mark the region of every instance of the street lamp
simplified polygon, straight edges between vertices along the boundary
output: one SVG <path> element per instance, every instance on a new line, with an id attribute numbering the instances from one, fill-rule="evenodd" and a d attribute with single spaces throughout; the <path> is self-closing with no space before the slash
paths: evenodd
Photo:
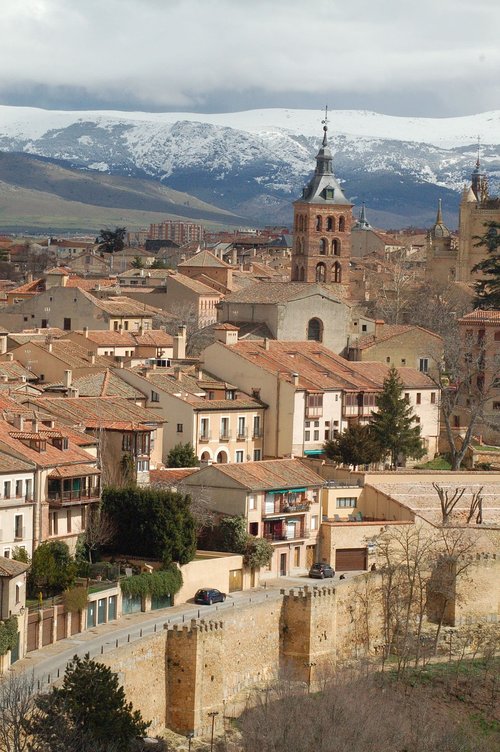
<path id="1" fill-rule="evenodd" d="M 189 732 L 186 736 L 186 737 L 188 740 L 188 752 L 191 752 L 191 746 L 192 740 L 194 736 L 194 732 Z"/>
<path id="2" fill-rule="evenodd" d="M 215 719 L 218 714 L 219 716 L 219 711 L 212 711 L 208 712 L 208 714 L 209 718 L 210 716 L 212 720 L 211 731 L 211 737 L 210 752 L 214 752 L 213 751 L 214 733 Z"/>

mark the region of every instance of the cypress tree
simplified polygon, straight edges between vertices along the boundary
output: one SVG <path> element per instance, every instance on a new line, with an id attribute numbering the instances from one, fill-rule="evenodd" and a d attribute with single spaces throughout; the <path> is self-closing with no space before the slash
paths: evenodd
<path id="1" fill-rule="evenodd" d="M 486 233 L 478 238 L 477 247 L 485 247 L 488 252 L 488 256 L 473 267 L 471 272 L 480 272 L 486 277 L 475 282 L 475 307 L 490 310 L 500 308 L 500 223 L 493 221 L 487 223 L 488 229 Z"/>
<path id="2" fill-rule="evenodd" d="M 370 426 L 372 435 L 385 455 L 390 454 L 391 464 L 395 468 L 399 455 L 405 458 L 409 456 L 418 459 L 426 453 L 422 443 L 420 427 L 411 407 L 405 399 L 403 394 L 404 386 L 395 367 L 391 367 L 383 385 L 383 390 L 376 400 L 378 411 L 373 413 Z"/>

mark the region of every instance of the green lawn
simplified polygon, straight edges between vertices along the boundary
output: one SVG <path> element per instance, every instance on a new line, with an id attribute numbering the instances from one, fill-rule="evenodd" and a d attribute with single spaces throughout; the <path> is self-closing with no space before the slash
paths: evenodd
<path id="1" fill-rule="evenodd" d="M 416 469 L 429 470 L 451 470 L 452 466 L 448 458 L 440 456 L 431 460 L 426 463 L 416 466 Z"/>

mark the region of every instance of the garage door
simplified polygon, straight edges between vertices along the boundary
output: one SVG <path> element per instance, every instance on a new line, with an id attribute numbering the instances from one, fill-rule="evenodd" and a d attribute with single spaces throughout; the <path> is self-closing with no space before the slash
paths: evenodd
<path id="1" fill-rule="evenodd" d="M 366 548 L 354 548 L 350 549 L 336 549 L 336 564 L 335 568 L 337 572 L 360 570 L 366 570 L 367 566 L 367 552 Z"/>

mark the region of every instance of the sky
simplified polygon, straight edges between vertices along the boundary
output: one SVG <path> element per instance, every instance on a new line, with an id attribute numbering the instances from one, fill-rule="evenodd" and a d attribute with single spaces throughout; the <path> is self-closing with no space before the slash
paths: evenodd
<path id="1" fill-rule="evenodd" d="M 500 7 L 498 0 L 267 0 L 0 0 L 2 40 L 0 47 L 0 104 L 30 106 L 64 110 L 95 109 L 158 112 L 162 111 L 223 112 L 272 107 L 302 108 L 361 109 L 394 115 L 439 117 L 458 116 L 500 109 L 500 46 L 498 42 Z"/>

